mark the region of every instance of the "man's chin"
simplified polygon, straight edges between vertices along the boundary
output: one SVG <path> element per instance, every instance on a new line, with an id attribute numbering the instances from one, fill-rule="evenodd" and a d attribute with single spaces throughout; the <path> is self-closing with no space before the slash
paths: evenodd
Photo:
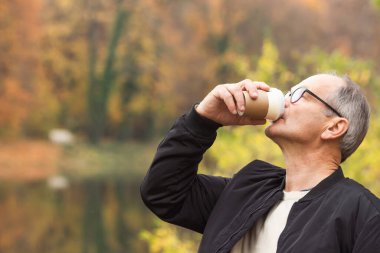
<path id="1" fill-rule="evenodd" d="M 283 134 L 274 121 L 273 123 L 272 123 L 266 127 L 265 131 L 265 135 L 275 143 L 278 145 L 279 145 L 279 141 L 281 140 L 282 133 Z"/>
<path id="2" fill-rule="evenodd" d="M 278 120 L 270 122 L 270 123 L 265 129 L 265 133 L 267 137 L 273 140 L 274 136 L 275 138 L 277 134 L 278 134 L 280 130 L 277 128 L 281 127 L 279 126 L 283 120 L 284 119 L 280 118 Z"/>
<path id="3" fill-rule="evenodd" d="M 275 125 L 275 122 L 271 122 L 265 129 L 265 131 L 264 131 L 266 136 L 271 139 L 272 139 L 273 135 L 273 131 L 274 133 L 273 129 Z"/>

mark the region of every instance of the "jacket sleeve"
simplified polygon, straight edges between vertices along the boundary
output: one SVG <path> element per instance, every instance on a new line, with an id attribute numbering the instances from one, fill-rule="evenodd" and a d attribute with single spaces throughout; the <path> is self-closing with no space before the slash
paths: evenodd
<path id="1" fill-rule="evenodd" d="M 220 125 L 206 118 L 200 116 L 193 108 L 189 113 L 179 118 L 158 147 L 156 154 L 150 167 L 141 185 L 140 190 L 142 198 L 147 207 L 159 217 L 168 222 L 202 233 L 207 222 L 209 216 L 218 198 L 225 186 L 230 180 L 226 178 L 197 174 L 199 164 L 203 157 L 204 152 L 212 145 L 216 137 L 216 130 Z"/>
<path id="2" fill-rule="evenodd" d="M 380 215 L 376 215 L 367 222 L 355 241 L 354 248 L 352 252 L 355 253 L 378 253 L 380 250 Z"/>

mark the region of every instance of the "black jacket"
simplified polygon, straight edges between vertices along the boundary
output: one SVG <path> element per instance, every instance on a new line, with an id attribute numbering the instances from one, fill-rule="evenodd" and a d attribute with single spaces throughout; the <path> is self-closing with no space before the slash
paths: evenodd
<path id="1" fill-rule="evenodd" d="M 231 178 L 226 178 L 197 174 L 198 165 L 204 153 L 212 144 L 216 137 L 216 129 L 221 126 L 201 116 L 193 109 L 190 113 L 179 118 L 159 146 L 152 164 L 141 186 L 141 194 L 144 202 L 157 216 L 168 222 L 202 233 L 203 237 L 198 252 L 204 253 L 229 252 L 238 240 L 242 238 L 258 219 L 268 212 L 274 204 L 282 199 L 285 177 L 285 170 L 263 161 L 255 160 L 247 165 Z M 352 180 L 344 177 L 342 170 L 339 166 L 335 172 L 322 181 L 301 199 L 292 206 L 286 225 L 279 238 L 277 252 L 286 253 L 324 253 L 351 252 L 371 253 L 380 252 L 380 200 L 359 184 Z"/>

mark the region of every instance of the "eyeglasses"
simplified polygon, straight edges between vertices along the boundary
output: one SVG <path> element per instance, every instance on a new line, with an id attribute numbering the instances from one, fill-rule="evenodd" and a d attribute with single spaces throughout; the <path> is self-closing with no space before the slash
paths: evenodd
<path id="1" fill-rule="evenodd" d="M 303 96 L 305 92 L 309 93 L 311 95 L 321 102 L 330 109 L 336 114 L 340 117 L 344 117 L 341 114 L 326 102 L 318 96 L 305 87 L 298 87 L 300 88 L 296 88 L 294 91 L 290 91 L 284 96 L 290 96 L 290 101 L 291 103 L 295 103 Z"/>

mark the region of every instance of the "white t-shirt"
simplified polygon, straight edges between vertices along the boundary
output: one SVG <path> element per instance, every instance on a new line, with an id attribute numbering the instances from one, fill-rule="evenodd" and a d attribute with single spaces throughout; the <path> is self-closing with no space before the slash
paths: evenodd
<path id="1" fill-rule="evenodd" d="M 237 242 L 230 252 L 231 253 L 276 253 L 277 248 L 277 244 L 279 237 L 286 225 L 287 219 L 291 208 L 293 204 L 306 195 L 310 191 L 301 191 L 285 192 L 284 190 L 284 196 L 282 200 L 274 206 L 272 208 L 267 215 L 258 220 L 254 226 L 243 237 L 240 241 Z"/>

